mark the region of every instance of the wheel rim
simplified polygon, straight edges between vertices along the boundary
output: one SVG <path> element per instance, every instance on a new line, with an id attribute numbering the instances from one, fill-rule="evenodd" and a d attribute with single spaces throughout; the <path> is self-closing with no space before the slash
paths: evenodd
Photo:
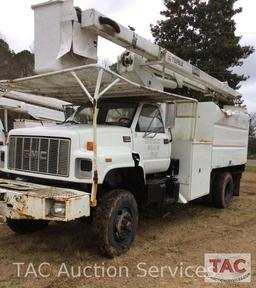
<path id="1" fill-rule="evenodd" d="M 226 186 L 225 189 L 225 195 L 224 199 L 225 197 L 225 202 L 228 203 L 231 201 L 233 194 L 233 186 L 231 182 L 229 181 Z"/>
<path id="2" fill-rule="evenodd" d="M 131 239 L 133 227 L 133 218 L 131 213 L 129 209 L 125 208 L 122 208 L 121 210 L 120 208 L 115 219 L 114 233 L 115 239 L 119 242 L 121 242 L 126 241 Z"/>

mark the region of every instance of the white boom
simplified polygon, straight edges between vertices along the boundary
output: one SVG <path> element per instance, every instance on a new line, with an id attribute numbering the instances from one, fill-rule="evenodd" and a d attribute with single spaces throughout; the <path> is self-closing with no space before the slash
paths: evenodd
<path id="1" fill-rule="evenodd" d="M 36 96 L 32 94 L 24 93 L 16 91 L 8 91 L 7 93 L 3 92 L 0 96 L 0 106 L 2 101 L 14 100 L 26 104 L 36 105 L 38 107 L 46 108 L 57 111 L 62 111 L 63 113 L 64 107 L 64 106 L 70 104 L 70 103 L 50 98 L 48 98 L 46 102 L 45 97 Z"/>
<path id="2" fill-rule="evenodd" d="M 187 87 L 202 92 L 209 97 L 209 95 L 230 100 L 240 99 L 241 95 L 227 84 L 220 81 L 173 54 L 132 31 L 128 28 L 123 26 L 93 9 L 89 9 L 82 12 L 73 7 L 73 0 L 53 0 L 33 6 L 35 13 L 35 38 L 36 72 L 43 72 L 66 68 L 80 64 L 96 62 L 97 52 L 97 37 L 100 36 L 127 49 L 135 54 L 127 53 L 123 54 L 119 61 L 119 73 L 128 75 L 137 70 L 133 69 L 143 69 L 136 75 L 146 74 L 139 79 L 144 85 L 153 87 L 152 82 L 157 82 L 162 84 L 154 86 L 159 89 L 166 87 L 177 88 Z M 158 74 L 160 78 L 152 77 Z"/>
<path id="3" fill-rule="evenodd" d="M 179 87 L 185 86 L 197 90 L 201 91 L 207 94 L 211 91 L 222 95 L 228 98 L 240 97 L 239 93 L 224 83 L 211 76 L 194 66 L 173 54 L 132 31 L 130 29 L 123 26 L 106 17 L 93 9 L 90 9 L 83 12 L 82 17 L 82 27 L 123 47 L 147 59 L 147 64 L 157 69 L 157 65 L 162 67 L 158 70 L 169 76 L 176 81 Z M 112 30 L 108 29 L 111 25 Z"/>

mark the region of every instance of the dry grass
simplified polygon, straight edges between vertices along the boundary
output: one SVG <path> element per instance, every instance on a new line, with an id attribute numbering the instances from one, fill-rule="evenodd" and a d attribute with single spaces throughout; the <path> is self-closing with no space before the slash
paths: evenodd
<path id="1" fill-rule="evenodd" d="M 255 173 L 256 173 L 256 164 L 248 164 L 246 167 L 246 172 Z"/>
<path id="2" fill-rule="evenodd" d="M 90 225 L 84 223 L 76 222 L 69 224 L 61 224 L 53 223 L 45 230 L 34 235 L 18 236 L 11 232 L 6 225 L 0 225 L 0 288 L 7 287 L 25 287 L 42 288 L 59 287 L 63 288 L 86 287 L 157 287 L 224 287 L 214 285 L 205 284 L 203 280 L 199 278 L 190 279 L 177 277 L 173 279 L 169 275 L 158 279 L 149 277 L 145 278 L 137 277 L 136 264 L 144 261 L 148 266 L 153 265 L 161 266 L 168 265 L 174 266 L 183 263 L 187 265 L 204 265 L 204 253 L 209 252 L 244 253 L 252 253 L 252 259 L 255 259 L 256 247 L 256 211 L 256 176 L 254 168 L 249 168 L 243 178 L 241 186 L 241 197 L 235 198 L 229 209 L 221 210 L 192 203 L 184 206 L 176 205 L 160 210 L 142 214 L 137 238 L 133 247 L 128 253 L 118 258 L 110 260 L 100 256 L 91 235 Z M 70 279 L 66 277 L 57 278 L 58 269 L 63 261 L 69 266 L 101 265 L 104 261 L 106 266 L 112 265 L 119 266 L 127 266 L 129 270 L 129 278 L 87 278 L 78 278 Z M 50 270 L 52 275 L 50 278 L 18 277 L 13 262 L 23 262 L 27 264 L 33 262 L 36 266 L 43 262 L 47 262 L 51 264 Z M 255 262 L 253 262 L 253 282 L 251 287 L 256 287 L 255 280 Z M 225 287 L 239 287 L 241 286 L 233 284 Z M 242 284 L 241 287 L 249 287 Z"/>

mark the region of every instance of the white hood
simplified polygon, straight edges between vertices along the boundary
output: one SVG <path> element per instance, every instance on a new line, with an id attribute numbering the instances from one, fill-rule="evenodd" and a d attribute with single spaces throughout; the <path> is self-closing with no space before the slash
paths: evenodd
<path id="1" fill-rule="evenodd" d="M 93 130 L 91 125 L 62 124 L 63 125 L 59 125 L 48 127 L 41 127 L 27 128 L 17 129 L 11 130 L 9 135 L 30 136 L 48 137 L 65 138 L 69 138 L 77 143 L 80 143 L 80 147 L 85 147 L 85 142 L 93 140 Z M 97 130 L 98 146 L 104 146 L 117 145 L 123 143 L 123 136 L 131 136 L 131 132 L 130 128 L 118 126 L 102 125 L 97 125 Z"/>

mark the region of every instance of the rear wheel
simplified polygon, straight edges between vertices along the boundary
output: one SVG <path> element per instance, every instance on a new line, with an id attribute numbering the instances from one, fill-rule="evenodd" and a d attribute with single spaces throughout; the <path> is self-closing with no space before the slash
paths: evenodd
<path id="1" fill-rule="evenodd" d="M 43 229 L 46 228 L 49 222 L 50 221 L 42 220 L 35 220 L 19 219 L 21 220 L 7 218 L 6 222 L 9 228 L 13 231 L 18 234 L 27 234 L 35 232 Z"/>
<path id="2" fill-rule="evenodd" d="M 134 240 L 137 228 L 138 222 L 138 210 L 136 201 L 132 193 L 128 191 L 116 189 L 105 194 L 100 201 L 95 211 L 93 218 L 93 222 L 95 234 L 97 238 L 98 243 L 101 250 L 105 255 L 111 258 L 122 254 L 126 252 L 130 247 Z"/>
<path id="3" fill-rule="evenodd" d="M 214 206 L 218 208 L 225 208 L 229 205 L 233 198 L 234 192 L 234 187 L 233 178 L 230 172 L 224 172 L 214 177 L 215 178 L 213 184 L 212 198 Z"/>

